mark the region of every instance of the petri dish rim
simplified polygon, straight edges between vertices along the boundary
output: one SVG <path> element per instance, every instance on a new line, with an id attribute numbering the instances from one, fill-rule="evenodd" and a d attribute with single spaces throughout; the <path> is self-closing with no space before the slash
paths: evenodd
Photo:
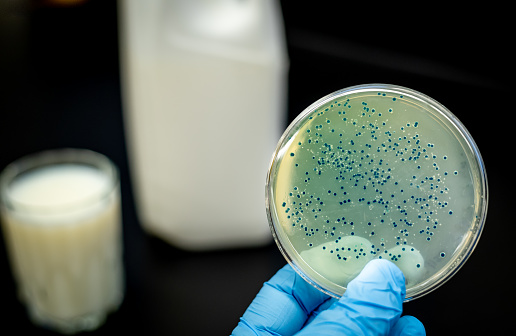
<path id="1" fill-rule="evenodd" d="M 476 218 L 470 226 L 468 231 L 448 262 L 436 272 L 425 280 L 407 289 L 406 301 L 410 301 L 425 295 L 438 288 L 455 275 L 468 259 L 477 245 L 483 229 L 487 213 L 488 199 L 488 190 L 486 170 L 479 150 L 471 135 L 457 117 L 444 106 L 432 98 L 418 91 L 404 87 L 390 84 L 364 84 L 345 88 L 326 95 L 305 108 L 288 126 L 281 137 L 271 159 L 266 177 L 265 196 L 266 210 L 270 228 L 274 239 L 280 251 L 286 260 L 303 279 L 319 290 L 338 299 L 344 292 L 346 288 L 327 280 L 310 267 L 301 257 L 284 232 L 276 216 L 276 207 L 274 203 L 274 180 L 276 171 L 289 141 L 295 137 L 293 132 L 305 118 L 315 110 L 337 98 L 353 93 L 376 92 L 381 91 L 409 97 L 416 102 L 420 102 L 434 119 L 454 135 L 460 142 L 469 162 L 475 183 L 475 210 Z"/>

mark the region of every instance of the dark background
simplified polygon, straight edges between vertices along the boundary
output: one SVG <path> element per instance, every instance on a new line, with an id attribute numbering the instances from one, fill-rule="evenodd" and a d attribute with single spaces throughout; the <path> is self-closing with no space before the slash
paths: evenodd
<path id="1" fill-rule="evenodd" d="M 281 1 L 284 17 L 290 62 L 287 120 L 291 120 L 307 106 L 324 95 L 348 86 L 375 82 L 402 85 L 425 93 L 449 108 L 463 123 L 473 136 L 484 158 L 489 180 L 489 211 L 483 235 L 473 255 L 460 272 L 436 291 L 404 306 L 405 313 L 418 317 L 424 324 L 429 335 L 482 334 L 501 334 L 512 333 L 515 298 L 511 272 L 514 264 L 514 173 L 510 155 L 513 150 L 515 88 L 513 84 L 514 52 L 514 28 L 508 7 L 493 8 L 477 5 L 431 8 L 419 5 L 414 8 L 380 5 L 368 2 L 363 5 L 343 6 L 341 1 L 318 0 L 314 2 Z M 117 164 L 121 172 L 123 206 L 126 283 L 125 300 L 119 311 L 109 317 L 105 325 L 91 335 L 106 335 L 125 332 L 140 332 L 146 335 L 228 335 L 236 325 L 239 318 L 260 288 L 285 262 L 274 244 L 259 248 L 197 253 L 178 250 L 142 232 L 134 210 L 125 145 L 120 91 L 116 0 L 85 0 L 74 6 L 60 6 L 54 1 L 30 1 L 0 0 L 0 169 L 21 156 L 42 150 L 63 147 L 87 148 L 105 154 Z M 50 335 L 54 333 L 30 325 L 22 305 L 18 301 L 3 242 L 0 238 L 1 334 Z"/>

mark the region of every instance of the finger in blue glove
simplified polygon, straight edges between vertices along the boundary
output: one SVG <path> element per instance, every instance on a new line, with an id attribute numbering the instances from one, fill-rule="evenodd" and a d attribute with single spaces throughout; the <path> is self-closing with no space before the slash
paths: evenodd
<path id="1" fill-rule="evenodd" d="M 243 316 L 233 332 L 233 336 L 250 335 L 293 335 L 299 331 L 299 335 L 388 335 L 392 336 L 413 335 L 425 335 L 424 327 L 416 318 L 409 316 L 401 318 L 402 304 L 405 297 L 405 278 L 399 268 L 391 262 L 377 259 L 368 263 L 359 275 L 349 283 L 347 290 L 340 300 L 331 299 L 304 280 L 288 265 L 283 268 L 264 285 Z"/>
<path id="2" fill-rule="evenodd" d="M 400 269 L 389 261 L 376 259 L 369 262 L 358 276 L 350 282 L 343 297 L 326 310 L 322 312 L 297 335 L 394 335 L 404 335 L 402 331 L 408 331 L 410 327 L 421 335 L 425 334 L 423 325 L 416 318 L 400 319 L 403 301 L 406 293 L 404 276 Z"/>
<path id="3" fill-rule="evenodd" d="M 425 336 L 426 332 L 424 327 L 422 323 L 416 318 L 412 316 L 407 315 L 400 318 L 391 330 L 388 336 Z"/>
<path id="4" fill-rule="evenodd" d="M 321 292 L 304 280 L 294 271 L 290 265 L 287 265 L 280 270 L 267 282 L 266 282 L 244 314 L 236 328 L 233 331 L 232 335 L 284 335 L 282 336 L 292 335 L 299 331 L 305 324 L 312 314 L 319 312 L 318 307 L 330 299 L 329 296 Z"/>

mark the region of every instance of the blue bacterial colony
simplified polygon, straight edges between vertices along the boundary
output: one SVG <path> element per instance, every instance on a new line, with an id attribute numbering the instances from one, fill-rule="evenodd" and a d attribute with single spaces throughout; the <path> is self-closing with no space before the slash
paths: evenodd
<path id="1" fill-rule="evenodd" d="M 307 264 L 324 277 L 344 287 L 356 276 L 367 262 L 375 257 L 394 261 L 404 272 L 408 285 L 416 285 L 425 274 L 425 258 L 433 267 L 447 256 L 442 247 L 449 244 L 451 229 L 458 217 L 471 212 L 473 190 L 462 148 L 453 135 L 443 129 L 427 111 L 411 98 L 382 92 L 351 95 L 324 105 L 308 114 L 299 124 L 285 145 L 275 184 L 278 218 L 290 240 Z M 458 245 L 462 237 L 456 237 L 451 240 Z M 463 201 L 452 201 L 461 196 Z"/>

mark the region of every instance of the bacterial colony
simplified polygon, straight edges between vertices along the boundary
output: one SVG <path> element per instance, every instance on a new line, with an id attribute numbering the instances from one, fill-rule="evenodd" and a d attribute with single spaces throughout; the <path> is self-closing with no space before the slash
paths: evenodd
<path id="1" fill-rule="evenodd" d="M 277 166 L 274 190 L 274 199 L 277 216 L 283 232 L 304 261 L 325 278 L 344 287 L 356 276 L 367 262 L 374 258 L 384 258 L 395 262 L 404 272 L 408 286 L 413 286 L 445 265 L 461 243 L 474 215 L 474 185 L 467 158 L 461 143 L 439 118 L 428 112 L 428 106 L 413 98 L 386 92 L 368 92 L 352 94 L 328 103 L 309 113 L 293 130 L 281 150 L 281 161 Z"/>

